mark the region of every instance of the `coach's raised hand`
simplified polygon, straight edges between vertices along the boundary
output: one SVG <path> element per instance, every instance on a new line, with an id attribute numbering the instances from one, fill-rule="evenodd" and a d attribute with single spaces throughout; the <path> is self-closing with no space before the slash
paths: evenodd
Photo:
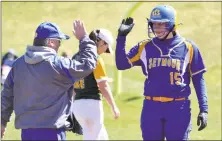
<path id="1" fill-rule="evenodd" d="M 80 40 L 86 35 L 88 35 L 87 30 L 86 32 L 85 26 L 83 22 L 79 20 L 75 20 L 73 23 L 73 33 L 75 37 L 79 40 Z"/>
<path id="2" fill-rule="evenodd" d="M 135 23 L 133 23 L 133 18 L 129 17 L 127 18 L 125 19 L 127 20 L 123 19 L 121 24 L 118 30 L 118 36 L 127 36 L 128 34 L 132 29 Z"/>

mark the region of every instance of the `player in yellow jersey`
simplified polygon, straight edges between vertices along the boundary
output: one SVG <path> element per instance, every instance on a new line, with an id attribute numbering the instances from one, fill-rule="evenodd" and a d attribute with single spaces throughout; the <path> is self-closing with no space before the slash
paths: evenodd
<path id="1" fill-rule="evenodd" d="M 112 111 L 114 115 L 114 119 L 117 119 L 120 115 L 119 109 L 115 103 L 110 87 L 108 83 L 108 78 L 105 69 L 103 59 L 99 56 L 97 63 L 96 69 L 92 73 L 86 77 L 74 83 L 74 89 L 76 94 L 73 106 L 73 111 L 75 116 L 77 120 L 83 128 L 83 140 L 108 140 L 108 135 L 104 125 L 104 116 L 103 107 L 101 99 L 101 93 L 111 107 Z M 97 46 L 97 51 L 99 55 L 103 53 L 112 53 L 111 46 L 113 42 L 113 37 L 110 31 L 103 29 L 96 29 L 91 32 L 89 36 L 91 40 L 95 42 Z M 78 58 L 78 54 L 73 57 Z"/>

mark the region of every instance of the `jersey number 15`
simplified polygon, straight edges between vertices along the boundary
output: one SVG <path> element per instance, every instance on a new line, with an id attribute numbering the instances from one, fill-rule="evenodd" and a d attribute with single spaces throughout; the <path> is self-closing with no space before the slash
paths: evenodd
<path id="1" fill-rule="evenodd" d="M 180 85 L 181 83 L 181 78 L 179 78 L 180 74 L 181 73 L 175 72 L 170 72 L 170 81 L 171 85 L 175 85 L 173 84 Z"/>

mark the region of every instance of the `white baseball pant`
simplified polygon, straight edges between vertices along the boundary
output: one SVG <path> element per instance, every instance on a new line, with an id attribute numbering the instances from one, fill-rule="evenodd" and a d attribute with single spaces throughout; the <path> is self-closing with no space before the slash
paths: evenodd
<path id="1" fill-rule="evenodd" d="M 77 120 L 82 127 L 83 129 L 83 140 L 108 140 L 108 135 L 104 125 L 104 118 L 103 105 L 101 100 L 87 99 L 80 99 L 78 100 L 74 100 L 73 109 L 74 114 Z"/>

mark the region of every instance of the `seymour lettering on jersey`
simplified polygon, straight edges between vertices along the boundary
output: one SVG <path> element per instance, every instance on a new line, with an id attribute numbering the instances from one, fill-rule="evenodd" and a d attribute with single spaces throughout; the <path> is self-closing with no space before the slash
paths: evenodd
<path id="1" fill-rule="evenodd" d="M 180 60 L 176 59 L 166 58 L 149 58 L 149 62 L 148 63 L 149 69 L 156 67 L 164 66 L 169 67 L 176 68 L 177 71 L 180 71 L 180 67 L 181 63 Z"/>

